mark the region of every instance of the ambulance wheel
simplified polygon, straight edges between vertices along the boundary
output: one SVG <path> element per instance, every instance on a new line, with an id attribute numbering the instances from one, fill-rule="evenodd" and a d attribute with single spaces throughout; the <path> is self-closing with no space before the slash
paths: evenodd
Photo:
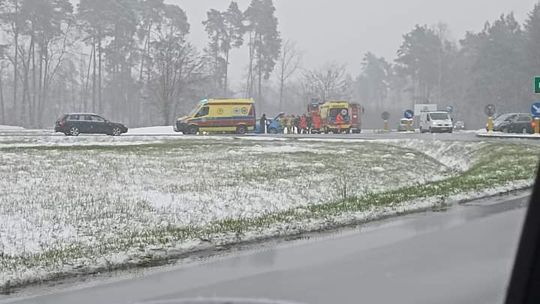
<path id="1" fill-rule="evenodd" d="M 242 125 L 238 126 L 237 125 L 236 132 L 238 134 L 245 134 L 246 132 L 246 126 Z"/>
<path id="2" fill-rule="evenodd" d="M 189 126 L 187 130 L 187 134 L 194 135 L 196 135 L 198 132 L 198 127 L 194 126 Z"/>

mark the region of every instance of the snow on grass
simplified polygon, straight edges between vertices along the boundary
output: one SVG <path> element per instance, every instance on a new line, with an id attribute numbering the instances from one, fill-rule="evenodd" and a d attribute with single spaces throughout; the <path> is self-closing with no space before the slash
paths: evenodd
<path id="1" fill-rule="evenodd" d="M 165 134 L 181 134 L 174 131 L 174 128 L 171 126 L 155 126 L 153 127 L 130 128 L 127 134 L 130 135 L 144 135 Z"/>
<path id="2" fill-rule="evenodd" d="M 489 133 L 484 130 L 481 130 L 477 132 L 476 133 L 478 137 L 495 138 L 515 138 L 534 139 L 540 139 L 540 134 L 529 134 L 513 133 L 493 132 Z"/>
<path id="3" fill-rule="evenodd" d="M 189 137 L 166 140 L 158 136 L 122 138 L 88 136 L 76 138 L 65 137 L 42 139 L 30 138 L 14 142 L 0 138 L 0 285 L 5 287 L 52 278 L 65 273 L 82 273 L 128 265 L 138 265 L 169 255 L 210 246 L 311 230 L 420 209 L 439 203 L 441 198 L 492 191 L 530 185 L 537 160 L 536 147 L 512 144 L 495 145 L 481 142 L 403 141 L 325 142 L 297 141 L 259 141 L 237 140 L 233 137 Z"/>
<path id="4" fill-rule="evenodd" d="M 23 127 L 17 126 L 4 125 L 0 125 L 0 131 L 17 131 L 26 130 Z"/>

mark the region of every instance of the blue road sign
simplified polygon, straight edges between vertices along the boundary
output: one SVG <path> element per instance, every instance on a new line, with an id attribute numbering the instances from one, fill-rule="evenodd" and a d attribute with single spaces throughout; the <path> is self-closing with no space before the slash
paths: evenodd
<path id="1" fill-rule="evenodd" d="M 412 119 L 414 116 L 414 112 L 411 110 L 406 110 L 404 113 L 404 117 L 408 119 Z"/>
<path id="2" fill-rule="evenodd" d="M 531 112 L 532 116 L 536 117 L 540 117 L 540 102 L 536 102 L 531 105 Z"/>
<path id="3" fill-rule="evenodd" d="M 536 102 L 531 105 L 531 112 L 532 116 L 536 117 L 540 117 L 540 101 L 538 102 Z"/>

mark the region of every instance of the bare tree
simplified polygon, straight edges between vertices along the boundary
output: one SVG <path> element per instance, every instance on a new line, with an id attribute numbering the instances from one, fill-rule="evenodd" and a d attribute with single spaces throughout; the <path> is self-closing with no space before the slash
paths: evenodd
<path id="1" fill-rule="evenodd" d="M 323 101 L 331 100 L 350 99 L 351 95 L 351 85 L 352 79 L 347 73 L 346 66 L 334 63 L 328 63 L 320 69 L 307 71 L 304 74 L 303 86 L 306 97 L 314 97 L 319 98 Z"/>
<path id="2" fill-rule="evenodd" d="M 287 83 L 290 77 L 294 75 L 300 66 L 301 62 L 302 54 L 297 50 L 296 43 L 292 41 L 288 40 L 283 43 L 281 53 L 278 59 L 277 69 L 277 73 L 279 84 L 279 111 L 281 112 L 283 109 L 283 102 L 284 90 Z"/>

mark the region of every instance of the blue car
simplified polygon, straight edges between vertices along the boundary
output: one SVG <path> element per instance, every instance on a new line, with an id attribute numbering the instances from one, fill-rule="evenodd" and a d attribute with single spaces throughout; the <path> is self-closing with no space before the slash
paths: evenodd
<path id="1" fill-rule="evenodd" d="M 279 113 L 277 116 L 272 119 L 267 119 L 267 132 L 271 134 L 278 134 L 283 133 L 283 129 L 281 125 L 281 120 L 284 115 L 284 113 Z M 261 127 L 260 123 L 260 119 L 258 119 L 256 125 L 256 132 L 257 134 L 261 134 L 263 133 L 263 129 Z"/>

